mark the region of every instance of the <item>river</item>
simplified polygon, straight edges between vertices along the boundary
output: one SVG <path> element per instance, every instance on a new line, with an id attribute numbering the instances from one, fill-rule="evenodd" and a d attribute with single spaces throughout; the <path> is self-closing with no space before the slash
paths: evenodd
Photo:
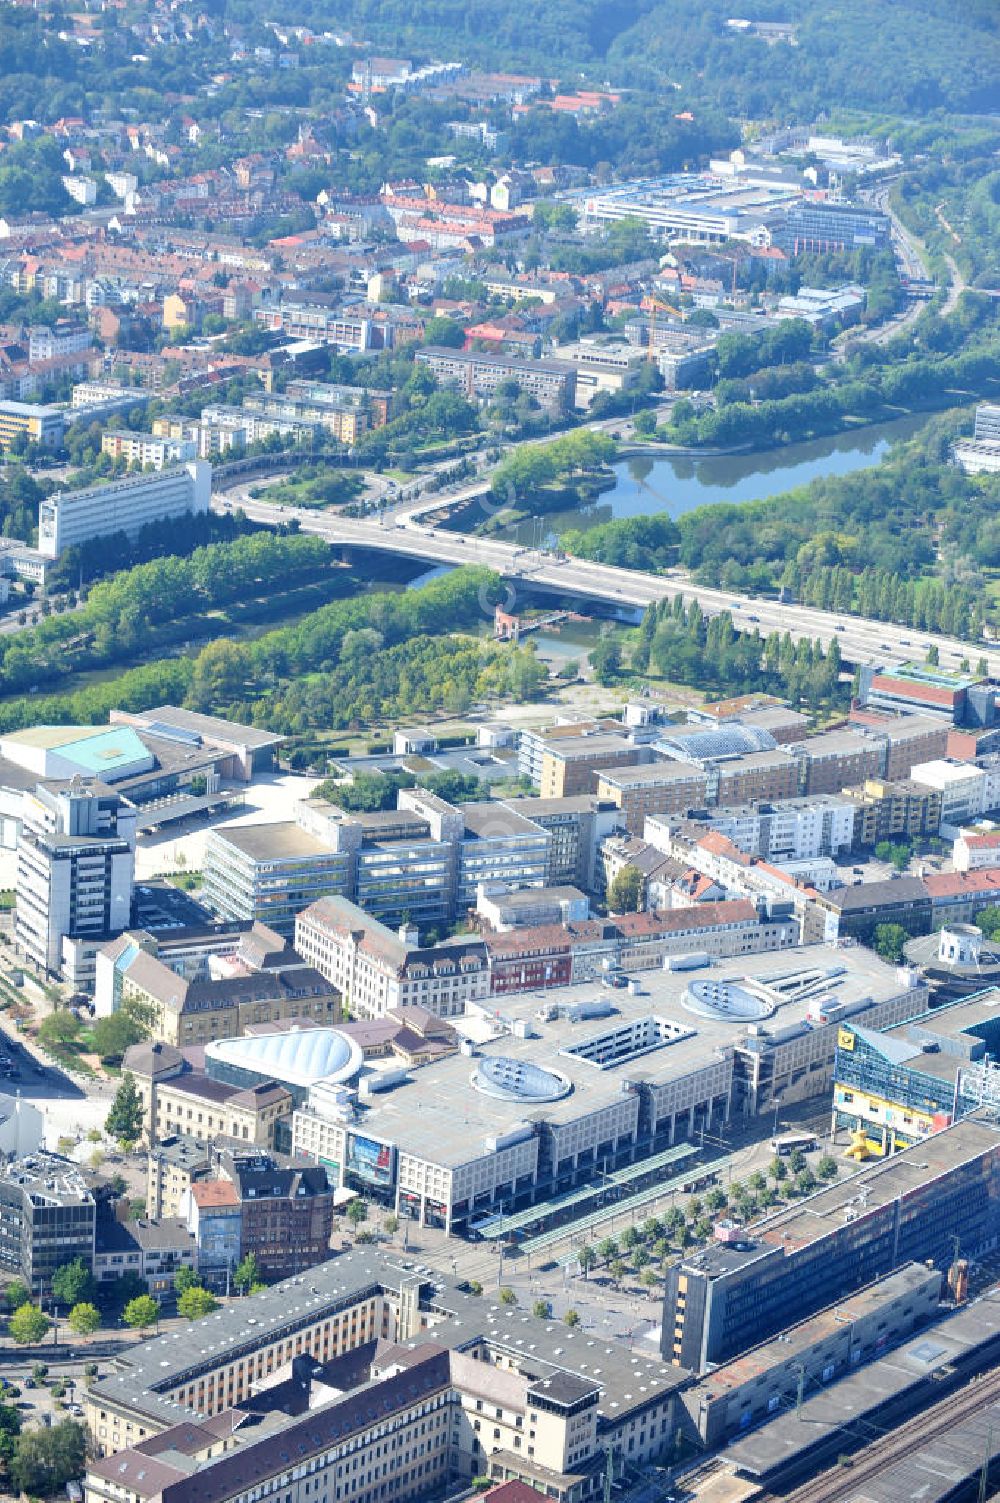
<path id="1" fill-rule="evenodd" d="M 913 415 L 824 438 L 795 443 L 768 451 L 725 456 L 636 456 L 614 465 L 615 483 L 591 503 L 575 510 L 551 513 L 498 529 L 494 535 L 527 546 L 538 546 L 568 528 L 589 528 L 620 518 L 665 512 L 674 518 L 705 504 L 747 502 L 786 492 L 817 478 L 851 473 L 880 463 L 894 443 L 909 438 L 928 422 L 927 414 Z M 472 530 L 478 522 L 474 508 L 461 520 L 461 531 Z"/>

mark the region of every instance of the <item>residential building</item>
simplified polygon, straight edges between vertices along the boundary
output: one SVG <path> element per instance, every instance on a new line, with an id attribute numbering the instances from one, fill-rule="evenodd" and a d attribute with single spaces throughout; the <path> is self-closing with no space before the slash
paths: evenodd
<path id="1" fill-rule="evenodd" d="M 564 361 L 547 359 L 526 361 L 488 352 L 459 350 L 426 345 L 415 353 L 416 363 L 427 367 L 441 385 L 455 387 L 471 400 L 491 400 L 500 386 L 512 381 L 526 394 L 534 397 L 542 407 L 558 412 L 571 411 L 575 402 L 576 369 L 573 365 Z"/>
<path id="2" fill-rule="evenodd" d="M 17 949 L 45 974 L 61 974 L 75 986 L 92 986 L 97 948 L 129 924 L 133 892 L 136 813 L 115 791 L 99 781 L 74 779 L 67 783 L 41 783 L 25 798 L 18 854 L 14 935 Z"/>
<path id="3" fill-rule="evenodd" d="M 884 778 L 869 778 L 861 786 L 845 788 L 843 798 L 853 805 L 855 813 L 853 842 L 857 849 L 871 848 L 883 840 L 925 840 L 938 835 L 941 822 L 941 791 L 910 780 L 894 782 Z"/>
<path id="4" fill-rule="evenodd" d="M 622 824 L 631 834 L 641 834 L 647 817 L 686 813 L 688 809 L 700 807 L 704 803 L 708 784 L 708 775 L 704 770 L 685 763 L 663 762 L 634 767 L 603 769 L 597 772 L 597 798 L 613 803 L 620 812 Z"/>
<path id="5" fill-rule="evenodd" d="M 981 910 L 1000 904 L 1000 866 L 968 870 L 968 872 L 930 873 L 924 878 L 924 886 L 929 898 L 931 909 L 930 928 L 945 923 L 973 924 Z"/>
<path id="6" fill-rule="evenodd" d="M 274 1280 L 297 1274 L 329 1259 L 333 1214 L 333 1196 L 324 1167 L 301 1162 L 280 1164 L 270 1154 L 223 1150 L 217 1158 L 219 1176 L 231 1182 L 240 1210 L 240 1258 L 254 1255 L 265 1279 Z M 201 1230 L 204 1236 L 205 1185 L 198 1187 L 202 1202 L 200 1210 Z"/>
<path id="7" fill-rule="evenodd" d="M 0 401 L 0 449 L 8 451 L 21 441 L 47 449 L 56 448 L 62 443 L 65 427 L 65 416 L 58 408 L 20 402 Z"/>
<path id="8" fill-rule="evenodd" d="M 147 1156 L 146 1212 L 153 1219 L 178 1217 L 189 1203 L 189 1196 L 193 1186 L 210 1175 L 215 1151 L 205 1142 L 185 1133 L 163 1136 L 155 1145 L 150 1146 Z"/>
<path id="9" fill-rule="evenodd" d="M 42 1152 L 11 1161 L 0 1168 L 0 1267 L 22 1280 L 34 1298 L 51 1293 L 51 1276 L 57 1268 L 80 1257 L 89 1270 L 93 1262 L 96 1212 L 95 1198 L 79 1168 L 63 1158 Z"/>
<path id="10" fill-rule="evenodd" d="M 994 1246 L 1000 1203 L 1000 1132 L 994 1122 L 976 1114 L 883 1162 L 863 1166 L 856 1174 L 776 1213 L 758 1228 L 747 1228 L 741 1240 L 686 1256 L 668 1272 L 660 1347 L 665 1360 L 701 1372 L 725 1362 L 830 1303 L 909 1262 L 926 1262 L 943 1271 L 953 1262 L 956 1237 L 966 1258 Z"/>
<path id="11" fill-rule="evenodd" d="M 197 459 L 198 445 L 194 440 L 162 438 L 149 434 L 124 430 L 106 430 L 102 437 L 102 452 L 117 460 L 124 459 L 128 467 L 161 471 L 167 466 Z"/>
<path id="12" fill-rule="evenodd" d="M 131 1274 L 145 1281 L 151 1295 L 161 1301 L 173 1295 L 175 1279 L 182 1268 L 197 1270 L 197 1251 L 195 1240 L 182 1219 L 174 1217 L 122 1221 L 105 1217 L 99 1219 L 96 1226 L 93 1265 L 93 1273 L 99 1285 Z"/>
<path id="13" fill-rule="evenodd" d="M 801 792 L 806 795 L 821 793 L 838 793 L 845 788 L 879 775 L 882 771 L 884 749 L 878 742 L 853 730 L 840 730 L 828 732 L 791 745 L 789 751 L 798 759 L 801 772 Z"/>
<path id="14" fill-rule="evenodd" d="M 90 542 L 99 537 L 122 532 L 133 540 L 148 523 L 180 519 L 186 515 L 207 512 L 211 494 L 211 466 L 199 459 L 150 473 L 104 482 L 83 490 L 55 492 L 40 503 L 38 550 L 47 557 L 58 558 L 68 547 Z"/>
<path id="15" fill-rule="evenodd" d="M 562 798 L 578 794 L 598 792 L 599 774 L 652 761 L 650 749 L 621 734 L 596 732 L 562 736 L 548 740 L 542 755 L 539 782 L 540 794 L 543 799 Z"/>
<path id="16" fill-rule="evenodd" d="M 183 1048 L 242 1035 L 250 1024 L 308 1019 L 319 1024 L 335 1023 L 340 1018 L 340 997 L 323 976 L 289 946 L 282 937 L 258 923 L 249 930 L 195 958 L 179 954 L 143 930 L 129 931 L 101 948 L 95 968 L 95 1009 L 101 1017 L 135 1004 L 147 1019 L 151 1039 Z"/>
<path id="17" fill-rule="evenodd" d="M 910 935 L 926 934 L 932 925 L 932 900 L 925 881 L 915 876 L 901 875 L 884 881 L 860 882 L 815 894 L 813 899 L 818 918 L 826 923 L 824 934 L 827 939 L 851 938 L 869 946 L 873 943 L 876 929 L 882 924 L 898 924 Z"/>
<path id="18" fill-rule="evenodd" d="M 836 856 L 852 848 L 857 811 L 854 802 L 845 795 L 827 794 L 722 806 L 712 810 L 693 808 L 688 811 L 686 823 L 692 830 L 697 827 L 726 836 L 739 850 L 777 864 L 824 856 Z M 655 830 L 647 835 L 655 842 L 657 835 Z"/>
<path id="19" fill-rule="evenodd" d="M 996 830 L 979 831 L 975 830 L 963 830 L 953 843 L 953 865 L 956 872 L 967 872 L 987 867 L 996 867 L 1000 862 L 1000 831 Z"/>
<path id="20" fill-rule="evenodd" d="M 480 940 L 422 948 L 411 935 L 397 935 L 345 898 L 327 897 L 313 903 L 297 916 L 295 931 L 296 949 L 347 999 L 352 1017 L 378 1018 L 401 1007 L 418 1006 L 441 1018 L 461 1016 L 470 1003 L 488 996 L 490 985 L 486 948 Z"/>
<path id="21" fill-rule="evenodd" d="M 921 786 L 937 791 L 941 798 L 940 822 L 942 833 L 956 836 L 964 825 L 969 824 L 993 807 L 994 795 L 994 779 L 978 766 L 948 758 L 941 758 L 934 761 L 918 764 L 913 767 L 911 774 L 912 781 Z"/>

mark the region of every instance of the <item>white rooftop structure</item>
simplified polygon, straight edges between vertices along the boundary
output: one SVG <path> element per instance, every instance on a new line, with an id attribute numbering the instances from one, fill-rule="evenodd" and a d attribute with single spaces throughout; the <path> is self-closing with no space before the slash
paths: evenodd
<path id="1" fill-rule="evenodd" d="M 206 1065 L 213 1061 L 265 1075 L 287 1085 L 307 1088 L 317 1083 L 338 1084 L 352 1079 L 361 1069 L 363 1052 L 355 1042 L 339 1030 L 331 1028 L 299 1029 L 293 1028 L 283 1032 L 254 1037 L 212 1041 L 205 1047 Z"/>

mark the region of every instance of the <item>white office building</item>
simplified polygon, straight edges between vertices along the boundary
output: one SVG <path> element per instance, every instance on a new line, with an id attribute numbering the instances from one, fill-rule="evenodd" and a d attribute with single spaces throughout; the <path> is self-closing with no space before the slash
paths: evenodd
<path id="1" fill-rule="evenodd" d="M 57 558 L 69 547 L 85 543 L 98 537 L 122 532 L 134 540 L 144 525 L 208 511 L 211 497 L 211 465 L 204 461 L 194 460 L 153 473 L 131 476 L 84 489 L 53 494 L 40 504 L 38 552 L 50 558 Z"/>
<path id="2" fill-rule="evenodd" d="M 104 783 L 77 778 L 63 784 L 41 784 L 25 801 L 23 826 L 18 851 L 16 893 L 15 938 L 17 950 L 44 973 L 61 974 L 79 988 L 93 981 L 96 948 L 129 925 L 133 890 L 136 812 Z"/>
<path id="3" fill-rule="evenodd" d="M 954 838 L 960 834 L 962 828 L 992 808 L 994 797 L 994 779 L 986 771 L 972 764 L 946 759 L 938 759 L 913 766 L 910 776 L 913 782 L 941 792 L 941 835 Z"/>

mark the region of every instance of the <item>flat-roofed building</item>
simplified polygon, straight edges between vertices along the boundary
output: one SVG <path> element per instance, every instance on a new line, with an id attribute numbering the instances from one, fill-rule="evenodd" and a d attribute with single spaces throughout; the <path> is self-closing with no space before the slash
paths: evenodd
<path id="1" fill-rule="evenodd" d="M 941 1271 L 952 1264 L 956 1237 L 967 1258 L 995 1245 L 1000 1207 L 1000 1131 L 995 1122 L 976 1114 L 887 1160 L 862 1166 L 856 1174 L 747 1229 L 739 1243 L 723 1244 L 683 1257 L 668 1273 L 663 1315 L 661 1349 L 664 1359 L 701 1372 L 730 1360 L 798 1320 L 814 1315 L 822 1306 L 909 1262 L 929 1262 Z"/>
<path id="2" fill-rule="evenodd" d="M 148 468 L 161 472 L 166 466 L 193 460 L 198 457 L 198 445 L 194 439 L 177 439 L 128 430 L 106 430 L 102 437 L 102 452 L 117 460 L 124 460 L 129 468 Z"/>
<path id="3" fill-rule="evenodd" d="M 298 912 L 322 896 L 349 892 L 351 883 L 350 859 L 347 852 L 333 849 L 292 820 L 269 824 L 228 826 L 210 830 L 206 839 L 204 866 L 205 898 L 211 908 L 225 919 L 260 921 L 284 935 L 291 936 Z"/>
<path id="4" fill-rule="evenodd" d="M 617 805 L 611 801 L 599 799 L 595 794 L 581 794 L 557 799 L 525 798 L 504 800 L 506 806 L 546 830 L 549 836 L 549 853 L 546 883 L 551 886 L 574 885 L 590 891 L 598 885 L 598 856 L 601 842 L 617 825 L 619 817 Z"/>
<path id="5" fill-rule="evenodd" d="M 705 951 L 723 934 L 738 944 L 757 922 L 753 904 L 733 903 L 616 920 L 612 941 L 623 963 L 644 968 L 642 995 L 582 981 L 564 999 L 550 991 L 542 1010 L 536 996 L 506 993 L 499 1013 L 495 996 L 469 1004 L 450 1026 L 474 1046 L 474 1060 L 460 1049 L 429 1061 L 404 1081 L 394 1074 L 380 1092 L 377 1060 L 360 1076 L 357 1111 L 345 1114 L 342 1103 L 311 1095 L 293 1125 L 295 1146 L 304 1148 L 297 1119 L 307 1113 L 323 1131 L 310 1139 L 318 1156 L 342 1167 L 343 1181 L 392 1207 L 396 1214 L 457 1233 L 499 1207 L 515 1211 L 594 1182 L 596 1171 L 614 1172 L 720 1129 L 729 1119 L 771 1111 L 775 1101 L 809 1100 L 829 1091 L 839 1017 L 856 1016 L 877 1029 L 925 1011 L 927 992 L 918 978 L 898 974 L 863 947 L 836 952 L 820 947 L 776 955 L 745 953 L 704 973 L 661 969 L 670 938 L 680 954 Z M 545 948 L 557 960 L 560 925 L 488 937 L 489 950 L 530 963 Z M 592 945 L 607 943 L 601 925 L 566 926 L 566 944 L 576 935 Z"/>
<path id="6" fill-rule="evenodd" d="M 845 788 L 843 796 L 855 806 L 854 845 L 860 849 L 873 847 L 883 840 L 915 840 L 928 839 L 938 834 L 941 822 L 941 791 L 910 780 L 894 782 L 884 778 L 869 778 L 861 786 Z"/>
<path id="7" fill-rule="evenodd" d="M 428 368 L 441 385 L 457 388 L 471 400 L 489 400 L 501 385 L 513 381 L 527 394 L 536 398 L 541 406 L 557 411 L 571 411 L 575 400 L 576 367 L 570 362 L 555 359 L 523 360 L 487 352 L 430 346 L 426 346 L 416 351 L 415 362 Z"/>
<path id="8" fill-rule="evenodd" d="M 685 763 L 665 762 L 598 771 L 597 797 L 614 803 L 620 812 L 623 824 L 630 833 L 641 834 L 647 816 L 684 813 L 703 804 L 708 786 L 708 775 L 704 770 Z"/>
<path id="9" fill-rule="evenodd" d="M 0 401 L 0 449 L 7 451 L 23 437 L 26 442 L 48 449 L 59 447 L 62 442 L 67 419 L 62 411 L 54 407 L 11 401 Z"/>
<path id="10" fill-rule="evenodd" d="M 932 1320 L 940 1311 L 942 1274 L 919 1263 L 910 1263 L 719 1367 L 682 1394 L 682 1401 L 702 1445 L 711 1449 L 782 1411 L 794 1409 L 801 1392 L 835 1381 Z"/>
<path id="11" fill-rule="evenodd" d="M 972 674 L 922 663 L 906 662 L 879 668 L 863 665 L 860 672 L 859 697 L 861 705 L 896 713 L 913 713 L 938 717 L 954 725 L 990 725 L 996 720 L 995 692 L 986 681 Z"/>
<path id="12" fill-rule="evenodd" d="M 100 537 L 121 533 L 134 540 L 145 525 L 172 520 L 178 521 L 187 515 L 208 512 L 211 494 L 211 466 L 202 460 L 194 460 L 149 474 L 140 474 L 102 483 L 82 490 L 54 492 L 40 504 L 38 549 L 45 557 L 58 558 L 68 547 L 88 543 Z"/>
<path id="13" fill-rule="evenodd" d="M 633 741 L 624 735 L 612 732 L 597 732 L 592 734 L 562 737 L 548 741 L 542 754 L 539 784 L 541 797 L 545 799 L 560 798 L 582 793 L 596 793 L 599 772 L 637 765 L 653 760 L 649 748 Z"/>
<path id="14" fill-rule="evenodd" d="M 779 747 L 750 753 L 728 761 L 721 761 L 711 769 L 708 790 L 709 802 L 722 806 L 760 800 L 769 801 L 793 797 L 800 792 L 800 772 L 790 748 Z"/>
<path id="15" fill-rule="evenodd" d="M 839 730 L 824 733 L 790 745 L 789 752 L 799 760 L 802 793 L 808 795 L 819 793 L 836 793 L 880 774 L 883 766 L 883 748 L 877 741 L 852 730 Z"/>

